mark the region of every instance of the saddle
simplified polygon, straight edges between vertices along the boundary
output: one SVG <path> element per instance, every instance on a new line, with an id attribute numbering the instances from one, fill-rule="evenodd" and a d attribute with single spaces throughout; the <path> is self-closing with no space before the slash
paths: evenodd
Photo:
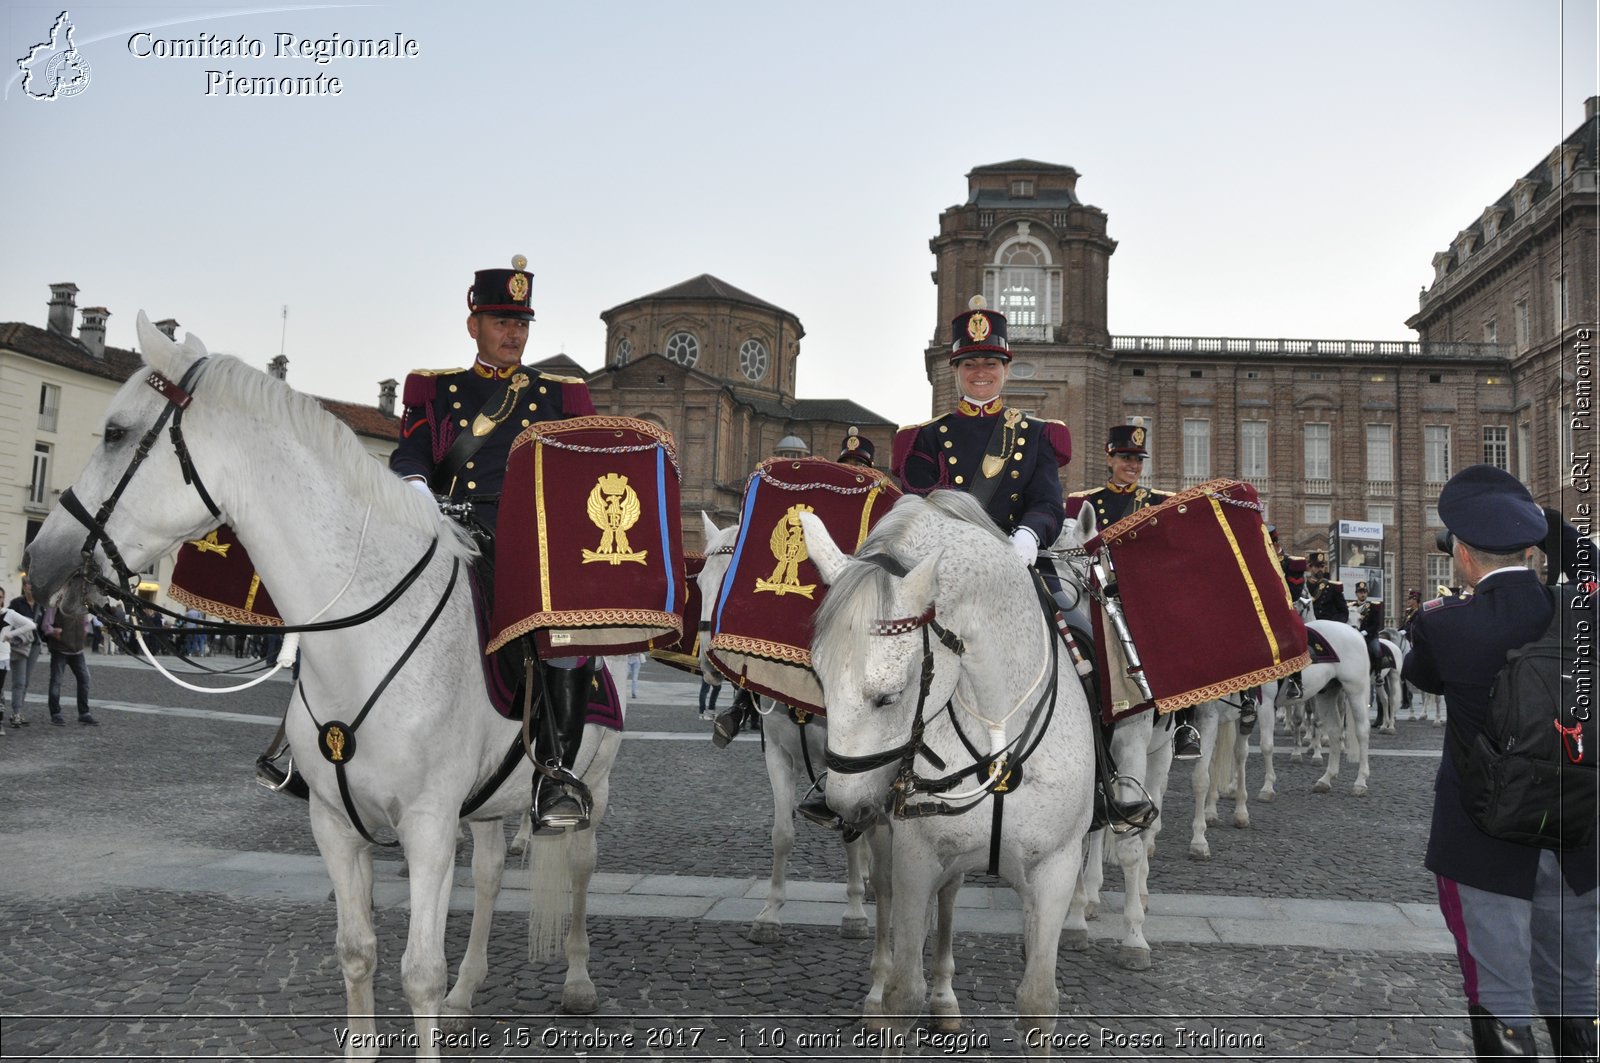
<path id="1" fill-rule="evenodd" d="M 1311 664 L 1337 664 L 1341 659 L 1330 643 L 1316 630 L 1307 626 L 1306 631 Z"/>

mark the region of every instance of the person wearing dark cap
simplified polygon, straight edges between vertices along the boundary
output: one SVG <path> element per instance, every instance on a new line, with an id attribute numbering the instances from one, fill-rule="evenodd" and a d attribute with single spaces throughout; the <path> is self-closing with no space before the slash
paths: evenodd
<path id="1" fill-rule="evenodd" d="M 1374 671 L 1378 670 L 1381 651 L 1379 639 L 1384 626 L 1384 605 L 1382 600 L 1371 597 L 1367 581 L 1358 581 L 1355 588 L 1356 598 L 1355 604 L 1358 620 L 1358 627 L 1367 642 L 1370 665 Z"/>
<path id="2" fill-rule="evenodd" d="M 1553 616 L 1554 602 L 1529 564 L 1530 550 L 1548 534 L 1545 515 L 1520 481 L 1492 465 L 1480 464 L 1462 470 L 1446 482 L 1437 507 L 1446 532 L 1440 536 L 1471 596 L 1434 599 L 1423 606 L 1413 622 L 1413 646 L 1404 663 L 1403 677 L 1425 692 L 1443 694 L 1447 708 L 1446 741 L 1436 783 L 1425 865 L 1436 875 L 1441 909 L 1457 944 L 1477 1057 L 1534 1056 L 1533 1015 L 1544 1014 L 1552 1038 L 1570 1058 L 1595 1059 L 1596 955 L 1600 926 L 1597 914 L 1597 853 L 1594 840 L 1582 849 L 1558 851 L 1501 840 L 1479 830 L 1463 806 L 1463 782 L 1453 750 L 1471 748 L 1484 728 L 1492 684 L 1511 651 L 1543 636 Z"/>
<path id="3" fill-rule="evenodd" d="M 1001 396 L 1011 368 L 1006 319 L 977 296 L 953 319 L 950 364 L 959 398 L 954 410 L 928 422 L 900 429 L 894 437 L 890 471 L 907 493 L 925 495 L 941 488 L 971 493 L 1010 541 L 1018 558 L 1031 567 L 1036 566 L 1040 548 L 1055 542 L 1064 521 L 1063 498 L 1059 469 L 1071 460 L 1071 435 L 1066 425 L 1006 407 Z M 1157 811 L 1149 800 L 1124 801 L 1102 777 L 1096 789 L 1095 824 L 1113 821 L 1143 826 L 1154 820 Z"/>
<path id="4" fill-rule="evenodd" d="M 1308 593 L 1312 600 L 1313 618 L 1321 620 L 1335 620 L 1342 623 L 1349 623 L 1349 607 L 1344 595 L 1342 583 L 1328 579 L 1326 553 L 1321 551 L 1310 551 L 1308 555 L 1309 576 L 1307 582 Z"/>
<path id="5" fill-rule="evenodd" d="M 874 467 L 875 448 L 870 439 L 860 434 L 857 426 L 851 426 L 841 446 L 841 450 L 837 460 L 840 463 L 861 465 L 870 468 Z"/>
<path id="6" fill-rule="evenodd" d="M 1158 505 L 1172 497 L 1171 493 L 1143 486 L 1139 484 L 1149 452 L 1146 446 L 1148 431 L 1142 420 L 1136 418 L 1131 424 L 1111 426 L 1105 447 L 1108 476 L 1106 483 L 1097 488 L 1073 493 L 1066 501 L 1067 517 L 1075 516 L 1082 505 L 1091 505 L 1095 511 L 1097 527 L 1102 530 L 1143 508 Z M 1174 759 L 1196 760 L 1201 754 L 1198 731 L 1192 724 L 1194 708 L 1180 709 L 1171 716 L 1174 726 Z"/>
<path id="7" fill-rule="evenodd" d="M 521 254 L 512 259 L 512 268 L 478 270 L 468 291 L 466 329 L 476 348 L 473 364 L 464 368 L 413 371 L 406 379 L 398 445 L 389 462 L 392 470 L 425 494 L 455 505 L 447 509 L 471 529 L 483 552 L 479 584 L 491 590 L 497 508 L 513 441 L 530 424 L 592 414 L 597 412 L 583 380 L 546 374 L 521 363 L 535 313 L 531 305 L 532 274 L 526 271 L 526 260 Z M 571 771 L 581 736 L 593 676 L 592 665 L 565 659 L 545 662 L 540 671 L 545 695 L 536 734 L 535 756 L 540 765 L 532 811 L 540 829 L 582 827 L 588 820 L 588 795 Z"/>

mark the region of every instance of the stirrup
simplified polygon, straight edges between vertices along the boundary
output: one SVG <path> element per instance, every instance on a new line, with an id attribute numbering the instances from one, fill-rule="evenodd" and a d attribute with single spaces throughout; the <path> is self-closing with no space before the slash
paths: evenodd
<path id="1" fill-rule="evenodd" d="M 287 771 L 281 769 L 263 753 L 256 762 L 255 782 L 274 793 L 283 793 L 305 800 L 309 800 L 309 790 L 303 776 L 295 771 L 291 754 Z"/>
<path id="2" fill-rule="evenodd" d="M 1245 708 L 1241 708 L 1238 720 L 1238 729 L 1240 735 L 1246 736 L 1252 733 L 1258 720 L 1258 713 L 1254 703 L 1247 703 Z"/>
<path id="3" fill-rule="evenodd" d="M 1142 784 L 1116 774 L 1107 783 L 1095 782 L 1093 813 L 1090 832 L 1109 826 L 1114 834 L 1135 833 L 1145 830 L 1154 823 L 1159 814 L 1159 810 Z M 1141 796 L 1131 803 L 1125 803 L 1111 796 L 1118 781 L 1138 786 Z"/>
<path id="4" fill-rule="evenodd" d="M 833 830 L 841 830 L 845 827 L 842 818 L 826 804 L 825 792 L 821 780 L 811 789 L 796 807 L 797 812 L 812 823 Z"/>
<path id="5" fill-rule="evenodd" d="M 1174 730 L 1174 760 L 1191 760 L 1198 759 L 1201 755 L 1201 750 L 1198 730 L 1190 724 L 1179 724 Z"/>
<path id="6" fill-rule="evenodd" d="M 558 765 L 550 765 L 551 776 L 540 772 L 535 775 L 535 786 L 530 811 L 536 833 L 552 833 L 572 829 L 583 829 L 589 826 L 593 803 L 592 796 L 585 785 L 567 769 Z"/>

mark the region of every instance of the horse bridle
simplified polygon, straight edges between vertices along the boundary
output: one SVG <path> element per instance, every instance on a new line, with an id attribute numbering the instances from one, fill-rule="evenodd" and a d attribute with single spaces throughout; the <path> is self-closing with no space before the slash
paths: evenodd
<path id="1" fill-rule="evenodd" d="M 919 690 L 909 738 L 902 744 L 880 752 L 859 756 L 845 756 L 828 747 L 824 755 L 828 768 L 841 774 L 863 773 L 897 763 L 901 766 L 892 788 L 895 793 L 894 814 L 901 818 L 960 814 L 970 810 L 991 794 L 1002 793 L 1009 777 L 1014 775 L 1037 747 L 1053 714 L 1057 691 L 1056 667 L 1059 650 L 1056 638 L 1049 638 L 1052 656 L 1049 683 L 1035 704 L 1021 733 L 986 761 L 961 729 L 952 703 L 947 701 L 941 710 L 948 714 L 958 736 L 975 761 L 968 768 L 931 780 L 915 774 L 914 761 L 920 755 L 940 771 L 946 764 L 922 739 L 928 722 L 924 712 L 934 677 L 933 636 L 958 658 L 965 654 L 965 640 L 938 622 L 933 602 L 920 616 L 873 621 L 868 634 L 875 636 L 895 636 L 921 629 L 923 649 L 919 673 Z M 944 793 L 968 775 L 976 775 L 1005 759 L 1004 770 L 989 770 L 988 777 L 970 802 L 959 806 L 940 800 L 911 803 L 910 798 L 918 792 Z M 887 554 L 868 554 L 855 558 L 903 578 L 908 572 L 898 560 Z M 1012 749 L 1020 749 L 1016 756 L 1007 758 Z M 1042 580 L 1034 579 L 1042 594 Z M 1044 711 L 1043 725 L 1036 728 Z"/>
<path id="2" fill-rule="evenodd" d="M 370 607 L 342 618 L 300 625 L 256 625 L 193 619 L 137 597 L 138 577 L 125 562 L 106 527 L 114 509 L 170 419 L 169 435 L 186 484 L 192 486 L 213 517 L 220 521 L 223 515 L 205 486 L 195 466 L 182 431 L 183 416 L 193 401 L 193 390 L 209 359 L 203 356 L 191 364 L 177 384 L 156 369 L 149 370 L 143 382 L 166 400 L 166 405 L 139 442 L 132 460 L 95 515 L 91 515 L 70 486 L 61 494 L 60 505 L 88 531 L 81 553 L 80 576 L 88 583 L 131 609 L 149 609 L 186 622 L 188 629 L 203 633 L 236 634 L 266 631 L 280 634 L 337 630 L 362 624 L 386 611 L 423 572 L 437 550 L 439 539 L 435 535 L 424 554 L 396 586 Z M 115 582 L 103 576 L 93 554 L 99 545 L 118 576 Z M 165 629 L 128 623 L 123 626 L 132 631 L 153 632 Z"/>

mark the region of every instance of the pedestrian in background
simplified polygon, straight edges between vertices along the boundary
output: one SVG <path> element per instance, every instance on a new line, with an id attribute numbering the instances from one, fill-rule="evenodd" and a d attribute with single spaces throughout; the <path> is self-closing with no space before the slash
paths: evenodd
<path id="1" fill-rule="evenodd" d="M 1558 1057 L 1593 1060 L 1596 1052 L 1596 957 L 1600 936 L 1596 844 L 1559 851 L 1493 837 L 1477 827 L 1464 806 L 1466 783 L 1456 762 L 1457 750 L 1470 750 L 1485 729 L 1494 681 L 1506 662 L 1506 653 L 1540 638 L 1553 619 L 1552 601 L 1530 563 L 1530 549 L 1546 538 L 1546 516 L 1520 481 L 1494 466 L 1479 464 L 1458 472 L 1444 487 L 1437 504 L 1456 570 L 1473 595 L 1435 599 L 1417 613 L 1402 675 L 1424 692 L 1445 695 L 1448 731 L 1436 782 L 1425 866 L 1436 874 L 1441 913 L 1455 938 L 1477 1057 L 1534 1056 L 1533 1015 L 1544 1015 Z"/>
<path id="2" fill-rule="evenodd" d="M 10 645 L 13 639 L 18 636 L 32 637 L 36 626 L 33 620 L 7 607 L 0 610 L 0 736 L 4 736 L 4 703 L 6 680 L 9 676 L 10 652 Z M 4 601 L 4 590 L 0 587 L 0 601 Z"/>
<path id="3" fill-rule="evenodd" d="M 33 667 L 39 656 L 41 643 L 35 630 L 13 636 L 10 642 L 9 660 L 12 686 L 11 723 L 18 727 L 27 726 L 27 720 L 23 714 Z M 22 593 L 10 602 L 8 609 L 37 624 L 40 610 L 34 598 L 31 580 L 24 576 L 22 582 Z"/>
<path id="4" fill-rule="evenodd" d="M 702 672 L 702 678 L 699 694 L 699 717 L 704 720 L 714 720 L 716 716 L 716 705 L 721 689 L 721 676 L 717 675 L 714 682 L 710 680 Z"/>
<path id="5" fill-rule="evenodd" d="M 630 698 L 638 698 L 638 680 L 646 654 L 641 652 L 629 655 L 627 665 L 628 676 L 630 687 Z"/>
<path id="6" fill-rule="evenodd" d="M 83 726 L 99 726 L 89 707 L 90 678 L 84 653 L 87 637 L 87 616 L 66 606 L 63 597 L 58 596 L 57 600 L 46 610 L 41 625 L 51 651 L 48 702 L 52 724 L 58 726 L 65 724 L 61 708 L 62 673 L 70 668 L 75 678 L 78 721 Z"/>

